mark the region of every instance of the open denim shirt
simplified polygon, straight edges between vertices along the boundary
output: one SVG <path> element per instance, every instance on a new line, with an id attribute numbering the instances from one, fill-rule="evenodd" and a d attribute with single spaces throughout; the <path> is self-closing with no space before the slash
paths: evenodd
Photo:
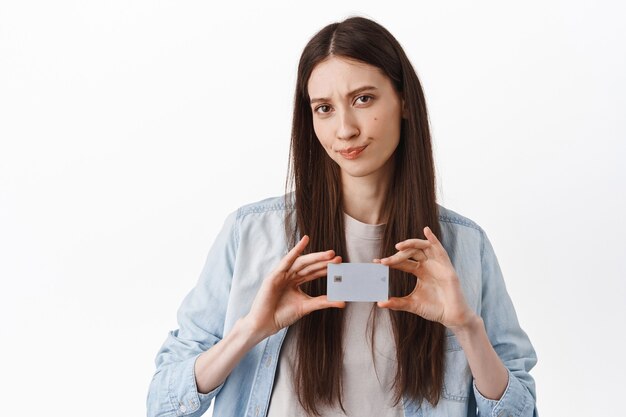
<path id="1" fill-rule="evenodd" d="M 210 250 L 197 284 L 184 299 L 178 311 L 179 329 L 170 332 L 156 357 L 156 371 L 151 382 L 147 398 L 148 416 L 201 416 L 215 397 L 214 415 L 221 417 L 264 417 L 267 413 L 281 346 L 287 331 L 287 327 L 260 342 L 245 355 L 223 384 L 205 395 L 197 391 L 193 366 L 197 357 L 218 342 L 230 331 L 237 320 L 247 314 L 262 281 L 288 251 L 284 228 L 286 210 L 293 209 L 293 192 L 286 196 L 274 197 L 243 206 L 229 215 Z M 471 308 L 482 316 L 490 342 L 508 370 L 508 385 L 500 400 L 487 399 L 476 389 L 464 352 L 453 334 L 447 330 L 446 341 L 444 386 L 441 399 L 436 408 L 426 401 L 419 404 L 405 397 L 402 402 L 406 417 L 454 417 L 477 416 L 510 417 L 537 416 L 535 385 L 529 371 L 537 362 L 536 354 L 525 332 L 521 329 L 492 246 L 485 233 L 475 222 L 439 205 L 440 239 L 450 258 L 460 279 L 465 297 Z"/>

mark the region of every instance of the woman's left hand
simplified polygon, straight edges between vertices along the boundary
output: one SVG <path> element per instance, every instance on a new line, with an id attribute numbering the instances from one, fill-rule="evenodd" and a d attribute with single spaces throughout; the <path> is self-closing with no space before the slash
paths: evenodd
<path id="1" fill-rule="evenodd" d="M 459 330 L 467 326 L 475 315 L 468 305 L 463 294 L 459 279 L 446 251 L 438 239 L 427 226 L 423 231 L 427 240 L 417 239 L 408 239 L 396 244 L 397 253 L 389 257 L 373 261 L 415 275 L 417 279 L 415 288 L 409 295 L 402 297 L 390 297 L 388 301 L 377 302 L 379 307 L 410 312 L 418 315 L 428 320 L 439 322 L 452 330 Z"/>

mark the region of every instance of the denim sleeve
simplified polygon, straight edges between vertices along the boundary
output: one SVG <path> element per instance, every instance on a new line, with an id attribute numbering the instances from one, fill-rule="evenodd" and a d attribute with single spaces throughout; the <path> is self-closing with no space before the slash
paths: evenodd
<path id="1" fill-rule="evenodd" d="M 486 398 L 479 392 L 474 382 L 473 387 L 479 416 L 502 417 L 537 417 L 535 383 L 529 372 L 537 362 L 537 356 L 526 333 L 521 329 L 510 297 L 507 292 L 501 270 L 492 246 L 484 231 L 481 229 L 482 239 L 482 306 L 481 313 L 489 339 L 495 350 L 508 370 L 508 382 L 505 392 L 499 400 L 491 400 Z"/>
<path id="2" fill-rule="evenodd" d="M 223 336 L 224 322 L 233 273 L 238 242 L 237 215 L 236 210 L 227 217 L 209 252 L 197 283 L 193 289 L 187 294 L 179 308 L 177 316 L 179 328 L 170 332 L 155 358 L 156 370 L 149 387 L 147 398 L 147 413 L 148 417 L 165 416 L 200 416 L 206 412 L 212 400 L 222 388 L 223 384 L 206 394 L 199 393 L 196 384 L 194 370 L 195 361 L 198 356 L 221 340 Z"/>

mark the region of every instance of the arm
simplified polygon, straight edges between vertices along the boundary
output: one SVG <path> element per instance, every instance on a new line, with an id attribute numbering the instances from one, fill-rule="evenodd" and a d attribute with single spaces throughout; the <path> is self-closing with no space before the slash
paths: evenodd
<path id="1" fill-rule="evenodd" d="M 535 382 L 529 372 L 537 362 L 537 356 L 527 335 L 520 327 L 514 307 L 507 291 L 500 267 L 489 239 L 481 228 L 482 240 L 482 296 L 481 319 L 484 325 L 468 339 L 487 337 L 492 348 L 488 350 L 496 353 L 507 374 L 507 383 L 502 396 L 495 395 L 491 397 L 493 387 L 487 382 L 481 372 L 474 374 L 474 368 L 469 357 L 476 348 L 472 342 L 467 342 L 469 352 L 465 350 L 474 378 L 474 389 L 479 415 L 497 415 L 504 411 L 513 416 L 537 416 Z M 476 361 L 479 367 L 490 364 L 490 360 Z M 483 346 L 483 352 L 488 347 Z"/>
<path id="2" fill-rule="evenodd" d="M 178 310 L 178 319 L 179 329 L 171 331 L 157 354 L 155 361 L 156 371 L 151 382 L 147 399 L 148 416 L 181 415 L 189 415 L 200 416 L 208 409 L 211 401 L 222 387 L 221 383 L 205 394 L 199 393 L 195 378 L 195 363 L 202 353 L 217 345 L 223 338 L 223 328 L 238 244 L 237 213 L 233 212 L 226 219 L 209 252 L 196 286 L 188 293 Z"/>
<path id="3" fill-rule="evenodd" d="M 198 358 L 195 365 L 196 381 L 201 392 L 210 391 L 222 383 L 247 351 L 262 340 L 276 333 L 281 329 L 290 325 L 305 315 L 315 310 L 332 307 L 346 307 L 344 302 L 329 302 L 326 296 L 311 297 L 303 293 L 298 286 L 303 283 L 326 275 L 328 262 L 341 262 L 341 258 L 334 255 L 334 251 L 318 252 L 300 256 L 309 241 L 308 236 L 304 236 L 302 240 L 283 258 L 278 266 L 263 282 L 247 315 L 236 322 L 235 327 L 225 338 Z"/>
<path id="4" fill-rule="evenodd" d="M 489 340 L 482 318 L 477 315 L 473 315 L 463 327 L 454 330 L 455 335 L 465 354 L 469 364 L 476 388 L 480 391 L 484 397 L 497 400 L 501 398 L 508 384 L 508 371 L 493 348 Z"/>
<path id="5" fill-rule="evenodd" d="M 248 314 L 237 321 L 228 334 L 223 337 L 223 325 L 234 267 L 238 235 L 235 216 L 230 215 L 210 252 L 198 284 L 185 299 L 178 313 L 180 329 L 172 332 L 157 356 L 157 370 L 153 378 L 148 395 L 148 416 L 183 415 L 200 416 L 207 410 L 212 399 L 219 393 L 226 379 L 245 354 L 259 342 L 314 310 L 331 307 L 345 307 L 345 302 L 329 302 L 326 296 L 311 297 L 303 293 L 299 287 L 302 283 L 325 276 L 328 262 L 342 262 L 332 250 L 301 255 L 310 240 L 306 235 L 280 262 L 276 269 L 263 280 Z"/>
<path id="6" fill-rule="evenodd" d="M 423 231 L 428 240 L 408 239 L 395 245 L 399 252 L 389 257 L 373 260 L 413 274 L 418 278 L 414 291 L 406 297 L 392 297 L 387 301 L 377 303 L 381 307 L 411 312 L 433 321 L 438 321 L 454 332 L 466 355 L 474 380 L 473 387 L 479 415 L 488 416 L 505 412 L 515 417 L 536 416 L 534 382 L 528 372 L 536 362 L 536 356 L 528 338 L 519 326 L 513 305 L 507 292 L 501 272 L 491 244 L 481 228 L 481 265 L 482 299 L 481 316 L 477 315 L 467 304 L 461 288 L 460 281 L 444 247 L 427 226 Z"/>
<path id="7" fill-rule="evenodd" d="M 207 394 L 213 391 L 223 383 L 234 368 L 249 350 L 262 340 L 245 319 L 239 319 L 225 338 L 220 341 L 214 346 L 197 357 L 194 368 L 197 388 L 199 393 Z"/>

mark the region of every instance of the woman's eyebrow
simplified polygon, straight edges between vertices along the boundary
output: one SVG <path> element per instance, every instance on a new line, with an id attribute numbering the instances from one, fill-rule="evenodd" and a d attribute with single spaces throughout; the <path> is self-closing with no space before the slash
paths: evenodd
<path id="1" fill-rule="evenodd" d="M 377 90 L 377 88 L 373 86 L 363 86 L 358 88 L 347 93 L 346 96 L 347 97 L 354 95 L 366 90 Z M 325 97 L 321 98 L 315 98 L 310 100 L 310 104 L 316 103 L 317 102 L 321 102 L 330 101 L 330 99 Z"/>

